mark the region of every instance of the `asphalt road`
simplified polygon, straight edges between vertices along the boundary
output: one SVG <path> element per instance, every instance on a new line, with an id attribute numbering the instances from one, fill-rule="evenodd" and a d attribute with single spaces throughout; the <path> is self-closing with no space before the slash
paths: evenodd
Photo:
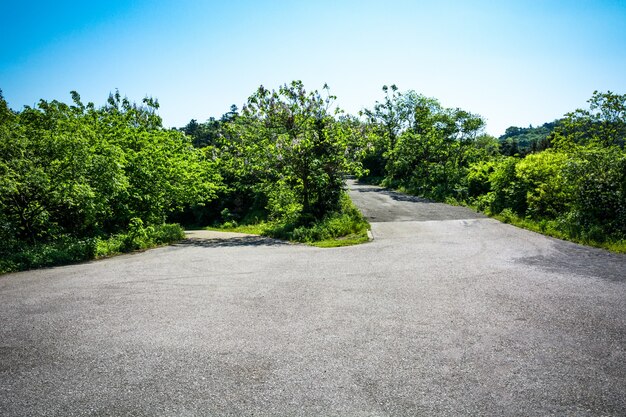
<path id="1" fill-rule="evenodd" d="M 0 276 L 0 416 L 154 416 L 237 415 L 274 416 L 382 416 L 449 415 L 540 416 L 553 415 L 586 416 L 626 415 L 626 257 L 551 239 L 479 216 L 465 209 L 427 202 L 367 186 L 352 185 L 352 198 L 372 220 L 373 241 L 359 246 L 331 249 L 314 248 L 245 235 L 197 233 L 181 244 L 84 264 Z"/>

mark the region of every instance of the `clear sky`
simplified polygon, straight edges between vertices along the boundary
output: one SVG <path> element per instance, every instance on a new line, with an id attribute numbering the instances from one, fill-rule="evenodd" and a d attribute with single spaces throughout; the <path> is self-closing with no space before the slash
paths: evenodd
<path id="1" fill-rule="evenodd" d="M 551 121 L 576 108 L 584 107 L 594 90 L 626 93 L 626 0 L 519 0 L 414 1 L 382 0 L 289 1 L 235 0 L 227 1 L 97 0 L 89 1 L 4 1 L 0 7 L 0 88 L 13 110 L 38 103 L 38 99 L 70 101 L 70 90 L 79 91 L 84 101 L 102 105 L 115 88 L 135 102 L 148 95 L 159 99 L 164 125 L 180 127 L 193 118 L 201 121 L 227 113 L 231 104 L 241 106 L 260 84 L 272 89 L 298 78 L 310 89 L 319 89 L 327 82 L 342 108 L 353 114 L 383 98 L 382 85 L 395 84 L 402 90 L 412 90 L 436 98 L 446 107 L 459 107 L 486 117 L 488 133 L 500 136 L 509 125 L 525 127 Z"/>

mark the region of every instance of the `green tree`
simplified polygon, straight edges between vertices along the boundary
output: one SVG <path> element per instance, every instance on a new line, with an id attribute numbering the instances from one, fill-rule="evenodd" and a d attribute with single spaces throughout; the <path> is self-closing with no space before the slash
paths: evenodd
<path id="1" fill-rule="evenodd" d="M 624 147 L 626 136 L 626 94 L 621 95 L 610 92 L 602 93 L 594 90 L 592 97 L 588 101 L 589 109 L 578 109 L 567 114 L 550 139 L 557 147 L 567 148 L 574 144 L 584 145 L 593 144 L 605 147 L 614 146 Z"/>
<path id="2" fill-rule="evenodd" d="M 369 123 L 373 125 L 373 132 L 383 135 L 383 140 L 378 140 L 388 146 L 382 156 L 385 160 L 385 185 L 402 186 L 416 193 L 440 199 L 450 196 L 462 199 L 466 191 L 464 180 L 469 163 L 480 157 L 479 146 L 486 152 L 484 139 L 478 146 L 476 140 L 484 125 L 483 120 L 478 116 L 461 109 L 450 109 L 442 107 L 436 99 L 426 97 L 411 91 L 402 94 L 394 87 L 390 96 L 388 89 L 383 88 L 387 95 L 384 103 L 377 103 L 372 111 L 367 111 Z"/>
<path id="3" fill-rule="evenodd" d="M 569 160 L 565 168 L 565 179 L 571 186 L 571 197 L 572 202 L 568 220 L 571 227 L 570 233 L 577 237 L 590 238 L 597 241 L 603 241 L 611 238 L 616 239 L 626 239 L 626 152 L 616 146 L 606 148 L 595 146 L 577 147 L 569 155 Z"/>
<path id="4" fill-rule="evenodd" d="M 102 181 L 105 174 L 119 180 L 117 167 L 110 159 L 111 154 L 104 144 L 99 142 L 92 127 L 80 120 L 82 109 L 55 101 L 49 103 L 42 100 L 36 109 L 28 108 L 15 116 L 13 131 L 8 135 L 3 135 L 1 146 L 2 150 L 1 164 L 4 183 L 0 191 L 0 202 L 4 216 L 14 226 L 16 238 L 32 242 L 48 239 L 56 235 L 70 231 L 79 234 L 93 231 L 98 215 L 107 204 L 98 191 L 108 185 Z"/>
<path id="5" fill-rule="evenodd" d="M 244 107 L 240 135 L 251 157 L 248 165 L 260 175 L 266 188 L 271 211 L 278 212 L 283 207 L 291 207 L 290 213 L 305 219 L 319 219 L 340 208 L 342 191 L 344 187 L 343 175 L 355 168 L 356 162 L 351 160 L 346 153 L 350 132 L 346 130 L 346 125 L 338 122 L 335 118 L 341 111 L 333 106 L 336 97 L 330 94 L 327 85 L 323 89 L 324 94 L 317 91 L 307 92 L 300 80 L 271 91 L 261 86 Z"/>
<path id="6" fill-rule="evenodd" d="M 35 109 L 27 107 L 19 114 L 7 110 L 6 102 L 1 101 L 0 158 L 0 170 L 3 180 L 0 185 L 0 204 L 2 229 L 11 232 L 15 239 L 32 243 L 52 240 L 62 235 L 91 236 L 125 230 L 135 217 L 147 224 L 162 224 L 167 214 L 188 204 L 204 202 L 213 198 L 220 183 L 212 164 L 201 151 L 194 149 L 189 140 L 182 133 L 163 129 L 160 117 L 155 113 L 159 103 L 148 98 L 139 107 L 117 93 L 110 97 L 106 106 L 98 109 L 91 103 L 84 105 L 77 93 L 72 92 L 73 104 L 69 105 L 58 101 L 49 102 L 42 100 Z"/>

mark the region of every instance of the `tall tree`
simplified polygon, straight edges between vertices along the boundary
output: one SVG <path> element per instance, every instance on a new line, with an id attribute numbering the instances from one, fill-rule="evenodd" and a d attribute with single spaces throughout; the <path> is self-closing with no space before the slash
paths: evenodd
<path id="1" fill-rule="evenodd" d="M 243 110 L 244 124 L 246 128 L 242 135 L 255 154 L 262 169 L 273 198 L 283 198 L 286 191 L 301 208 L 302 218 L 320 218 L 339 207 L 344 174 L 352 169 L 355 162 L 350 160 L 346 154 L 348 135 L 342 124 L 337 122 L 336 117 L 341 111 L 333 105 L 336 97 L 330 94 L 328 86 L 324 86 L 322 94 L 318 91 L 307 92 L 300 80 L 271 91 L 262 86 L 249 99 Z"/>

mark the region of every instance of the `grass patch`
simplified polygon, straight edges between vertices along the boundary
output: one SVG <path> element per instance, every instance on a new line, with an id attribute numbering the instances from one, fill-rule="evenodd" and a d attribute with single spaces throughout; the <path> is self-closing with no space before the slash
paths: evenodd
<path id="1" fill-rule="evenodd" d="M 348 246 L 356 245 L 368 242 L 369 238 L 366 231 L 364 234 L 354 234 L 339 238 L 318 241 L 309 243 L 312 246 L 323 248 L 330 248 Z"/>
<path id="2" fill-rule="evenodd" d="M 510 209 L 506 209 L 498 214 L 493 214 L 485 213 L 504 223 L 510 224 L 521 228 L 559 239 L 574 242 L 580 244 L 608 250 L 617 253 L 626 253 L 626 240 L 614 241 L 600 241 L 593 239 L 576 237 L 562 230 L 562 225 L 556 220 L 536 220 L 520 217 L 514 213 Z"/>
<path id="3" fill-rule="evenodd" d="M 258 235 L 263 235 L 264 231 L 271 226 L 266 222 L 262 222 L 255 224 L 237 225 L 227 222 L 225 224 L 213 227 L 205 227 L 204 230 L 230 232 L 249 234 Z"/>
<path id="4" fill-rule="evenodd" d="M 143 250 L 171 243 L 184 238 L 184 230 L 179 224 L 168 224 L 144 227 L 140 221 L 133 221 L 128 232 L 105 237 L 78 238 L 70 236 L 61 236 L 50 242 L 33 244 L 15 243 L 0 250 L 0 274 L 46 267 L 66 265 L 106 257 L 137 250 Z"/>
<path id="5" fill-rule="evenodd" d="M 97 239 L 93 238 L 81 239 L 69 236 L 60 236 L 53 241 L 44 243 L 28 244 L 15 242 L 9 247 L 4 247 L 0 254 L 0 273 L 7 273 L 39 268 L 63 265 L 75 263 L 93 259 L 96 251 Z"/>
<path id="6" fill-rule="evenodd" d="M 262 233 L 266 236 L 298 242 L 320 247 L 332 247 L 345 246 L 363 243 L 368 240 L 367 232 L 370 226 L 360 212 L 352 202 L 345 192 L 341 198 L 341 208 L 339 212 L 329 214 L 325 218 L 303 225 L 296 223 L 298 222 L 277 224 L 270 226 Z"/>

